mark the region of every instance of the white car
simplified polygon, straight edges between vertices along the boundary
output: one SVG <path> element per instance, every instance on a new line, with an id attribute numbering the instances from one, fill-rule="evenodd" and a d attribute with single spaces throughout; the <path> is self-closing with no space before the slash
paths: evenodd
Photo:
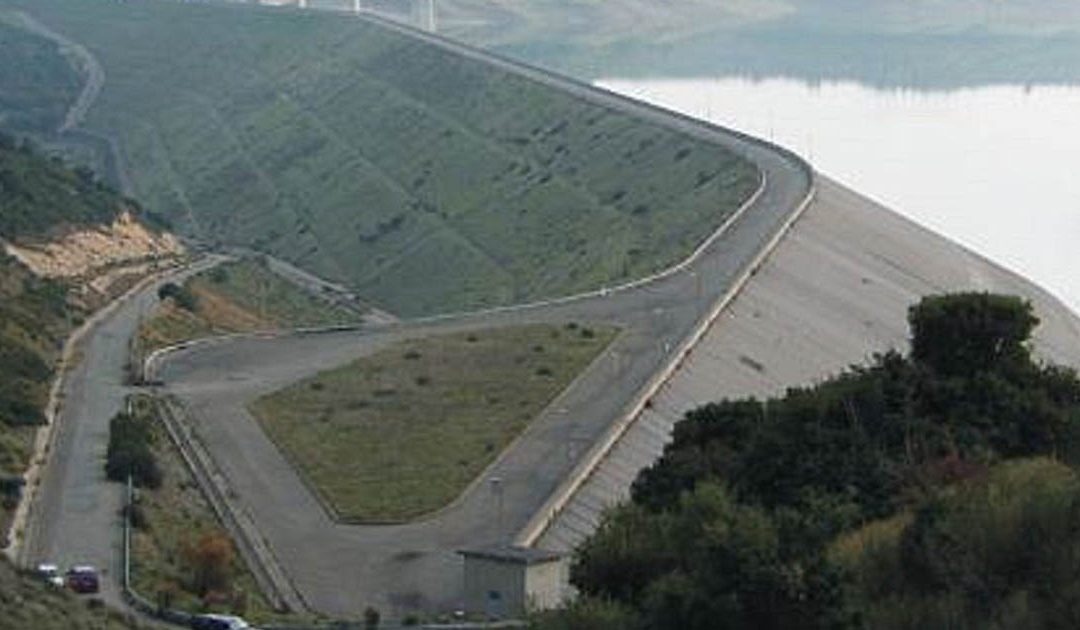
<path id="1" fill-rule="evenodd" d="M 38 564 L 37 570 L 37 574 L 50 586 L 61 589 L 65 587 L 65 582 L 64 578 L 61 574 L 57 565 L 48 563 Z"/>

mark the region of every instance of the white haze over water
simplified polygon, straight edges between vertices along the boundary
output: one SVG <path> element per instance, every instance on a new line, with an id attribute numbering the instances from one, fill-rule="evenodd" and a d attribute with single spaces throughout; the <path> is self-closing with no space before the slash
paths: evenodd
<path id="1" fill-rule="evenodd" d="M 851 82 L 808 83 L 789 79 L 752 80 L 743 78 L 626 80 L 614 78 L 596 82 L 607 89 L 772 140 L 808 158 L 819 171 L 1035 281 L 1080 313 L 1080 204 L 1080 86 L 988 86 L 945 91 L 882 90 Z"/>

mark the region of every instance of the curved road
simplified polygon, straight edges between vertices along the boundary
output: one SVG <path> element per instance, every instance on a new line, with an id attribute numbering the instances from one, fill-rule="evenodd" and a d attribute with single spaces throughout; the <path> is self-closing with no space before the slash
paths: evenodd
<path id="1" fill-rule="evenodd" d="M 391 615 L 411 610 L 446 610 L 460 607 L 461 563 L 455 551 L 464 546 L 510 541 L 530 520 L 594 443 L 607 433 L 659 371 L 670 364 L 676 350 L 744 274 L 811 194 L 814 179 L 808 165 L 789 153 L 757 140 L 376 18 L 369 18 L 397 31 L 429 41 L 447 52 L 494 64 L 550 86 L 726 146 L 759 165 L 767 183 L 752 204 L 693 259 L 670 274 L 631 289 L 538 305 L 394 325 L 383 329 L 225 339 L 198 345 L 166 356 L 159 374 L 189 411 L 195 434 L 211 453 L 240 509 L 249 513 L 278 562 L 308 606 L 327 615 L 356 617 L 370 604 Z M 456 330 L 545 321 L 614 322 L 624 332 L 584 375 L 557 399 L 460 499 L 430 520 L 398 526 L 355 526 L 336 523 L 244 408 L 251 399 L 326 368 L 369 354 L 402 338 Z M 101 482 L 108 418 L 118 409 L 125 391 L 122 381 L 127 339 L 134 329 L 143 295 L 103 322 L 87 342 L 85 359 L 70 377 L 68 399 L 25 560 L 90 561 L 114 569 L 117 561 L 119 491 Z M 501 478 L 502 512 L 496 515 L 496 502 L 487 479 Z"/>
<path id="2" fill-rule="evenodd" d="M 409 323 L 383 329 L 288 335 L 272 338 L 233 338 L 199 345 L 166 356 L 158 374 L 185 405 L 197 435 L 210 450 L 239 504 L 259 525 L 263 538 L 303 599 L 316 611 L 335 616 L 357 616 L 368 604 L 395 615 L 412 609 L 445 610 L 460 607 L 461 565 L 457 548 L 511 540 L 534 516 L 587 451 L 627 411 L 635 397 L 672 358 L 674 352 L 811 194 L 812 176 L 807 165 L 793 155 L 753 139 L 503 59 L 394 24 L 388 27 L 418 36 L 447 50 L 518 72 L 549 85 L 726 146 L 758 164 L 768 183 L 746 212 L 680 271 L 633 289 L 575 299 Z M 623 333 L 593 366 L 536 419 L 525 432 L 456 503 L 427 521 L 391 526 L 359 526 L 336 523 L 244 407 L 251 399 L 322 370 L 368 354 L 404 338 L 459 330 L 533 322 L 610 322 L 623 328 Z M 490 479 L 501 478 L 502 513 L 498 515 Z"/>

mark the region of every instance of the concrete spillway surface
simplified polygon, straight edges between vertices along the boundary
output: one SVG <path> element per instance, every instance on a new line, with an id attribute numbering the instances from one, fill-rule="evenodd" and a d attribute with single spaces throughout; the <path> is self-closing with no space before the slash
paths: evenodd
<path id="1" fill-rule="evenodd" d="M 626 498 L 634 476 L 659 456 L 675 422 L 692 408 L 718 399 L 781 394 L 789 386 L 812 384 L 853 364 L 866 362 L 872 354 L 893 348 L 906 351 L 908 342 L 907 308 L 923 295 L 955 290 L 982 290 L 1021 295 L 1031 300 L 1042 323 L 1035 331 L 1035 352 L 1043 360 L 1080 367 L 1080 320 L 1059 301 L 1030 282 L 834 182 L 820 177 L 817 198 L 762 268 L 694 350 L 687 361 L 605 459 L 537 543 L 542 548 L 563 551 L 572 549 L 594 530 L 603 509 Z"/>

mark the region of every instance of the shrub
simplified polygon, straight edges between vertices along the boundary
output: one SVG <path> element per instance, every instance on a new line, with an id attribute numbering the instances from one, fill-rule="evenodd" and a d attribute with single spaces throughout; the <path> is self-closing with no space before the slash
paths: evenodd
<path id="1" fill-rule="evenodd" d="M 214 592 L 223 592 L 228 591 L 234 551 L 231 540 L 223 533 L 213 532 L 203 536 L 196 545 L 185 550 L 184 556 L 190 573 L 192 591 L 203 597 Z"/>
<path id="2" fill-rule="evenodd" d="M 162 285 L 158 290 L 158 296 L 160 300 L 165 300 L 170 298 L 180 307 L 191 312 L 195 311 L 197 307 L 197 297 L 186 288 L 171 282 Z"/>
<path id="3" fill-rule="evenodd" d="M 228 281 L 228 273 L 226 269 L 220 266 L 212 269 L 208 274 L 210 281 L 216 284 L 223 284 Z"/>
<path id="4" fill-rule="evenodd" d="M 378 610 L 373 607 L 369 606 L 365 608 L 363 615 L 363 621 L 365 630 L 373 630 L 377 628 L 381 619 L 381 615 Z"/>
<path id="5" fill-rule="evenodd" d="M 151 448 L 153 443 L 152 419 L 144 415 L 133 416 L 125 413 L 119 413 L 110 422 L 110 433 L 106 456 L 106 471 L 108 479 L 125 483 L 129 475 L 136 486 L 154 488 L 160 487 L 162 480 L 162 474 Z"/>

